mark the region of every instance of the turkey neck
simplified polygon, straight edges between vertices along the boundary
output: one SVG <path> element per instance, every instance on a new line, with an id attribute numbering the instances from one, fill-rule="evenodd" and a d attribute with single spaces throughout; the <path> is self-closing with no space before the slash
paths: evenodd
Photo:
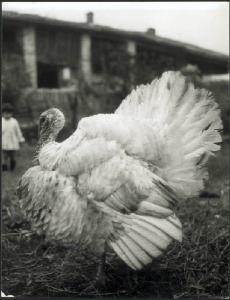
<path id="1" fill-rule="evenodd" d="M 57 134 L 55 134 L 52 132 L 48 133 L 40 132 L 40 136 L 37 144 L 33 161 L 33 165 L 39 165 L 39 162 L 38 157 L 41 150 L 45 145 L 51 142 L 55 142 L 55 141 Z"/>

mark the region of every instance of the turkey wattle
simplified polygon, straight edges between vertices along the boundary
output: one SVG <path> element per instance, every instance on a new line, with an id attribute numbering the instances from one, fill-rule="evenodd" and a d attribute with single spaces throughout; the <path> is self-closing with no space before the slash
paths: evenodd
<path id="1" fill-rule="evenodd" d="M 199 194 L 208 175 L 205 167 L 208 157 L 220 148 L 221 137 L 219 132 L 222 128 L 219 109 L 209 92 L 203 89 L 197 89 L 178 72 L 170 72 L 163 73 L 161 79 L 155 79 L 151 84 L 139 86 L 123 101 L 114 114 L 101 114 L 85 118 L 80 121 L 76 130 L 69 138 L 60 143 L 55 142 L 55 138 L 64 125 L 64 116 L 58 109 L 52 108 L 43 113 L 40 118 L 40 138 L 37 156 L 37 165 L 29 169 L 20 180 L 18 191 L 21 205 L 34 229 L 46 234 L 47 239 L 65 244 L 88 246 L 102 256 L 106 245 L 110 246 L 125 263 L 133 269 L 138 270 L 151 263 L 152 259 L 162 254 L 173 240 L 182 241 L 182 226 L 174 211 L 174 207 L 181 199 Z"/>

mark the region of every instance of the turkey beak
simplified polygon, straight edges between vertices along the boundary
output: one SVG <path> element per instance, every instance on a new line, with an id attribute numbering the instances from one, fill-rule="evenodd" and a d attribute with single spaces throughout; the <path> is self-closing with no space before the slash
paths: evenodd
<path id="1" fill-rule="evenodd" d="M 41 117 L 38 124 L 38 135 L 39 137 L 42 127 L 42 125 L 44 121 L 42 117 Z"/>

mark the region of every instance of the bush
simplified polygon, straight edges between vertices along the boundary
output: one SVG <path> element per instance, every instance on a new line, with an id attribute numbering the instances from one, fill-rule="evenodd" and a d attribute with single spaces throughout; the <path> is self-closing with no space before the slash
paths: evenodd
<path id="1" fill-rule="evenodd" d="M 3 54 L 2 65 L 2 101 L 6 103 L 7 102 L 11 103 L 14 107 L 16 105 L 19 98 L 21 94 L 22 89 L 30 85 L 30 82 L 28 74 L 26 73 L 23 58 L 21 55 L 17 54 L 11 54 L 9 55 Z"/>
<path id="2" fill-rule="evenodd" d="M 221 115 L 223 122 L 224 130 L 223 128 L 224 134 L 229 134 L 230 128 L 229 120 L 230 118 L 229 96 L 229 91 L 228 82 L 226 81 L 211 81 L 209 82 L 204 83 L 204 87 L 212 92 L 213 95 L 216 101 L 219 105 L 221 110 Z"/>

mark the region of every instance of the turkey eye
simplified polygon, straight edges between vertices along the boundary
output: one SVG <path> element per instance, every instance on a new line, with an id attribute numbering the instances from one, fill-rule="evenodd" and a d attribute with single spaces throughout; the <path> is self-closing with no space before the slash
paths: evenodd
<path id="1" fill-rule="evenodd" d="M 40 124 L 41 126 L 44 122 L 46 118 L 45 117 L 41 117 L 40 120 Z"/>

